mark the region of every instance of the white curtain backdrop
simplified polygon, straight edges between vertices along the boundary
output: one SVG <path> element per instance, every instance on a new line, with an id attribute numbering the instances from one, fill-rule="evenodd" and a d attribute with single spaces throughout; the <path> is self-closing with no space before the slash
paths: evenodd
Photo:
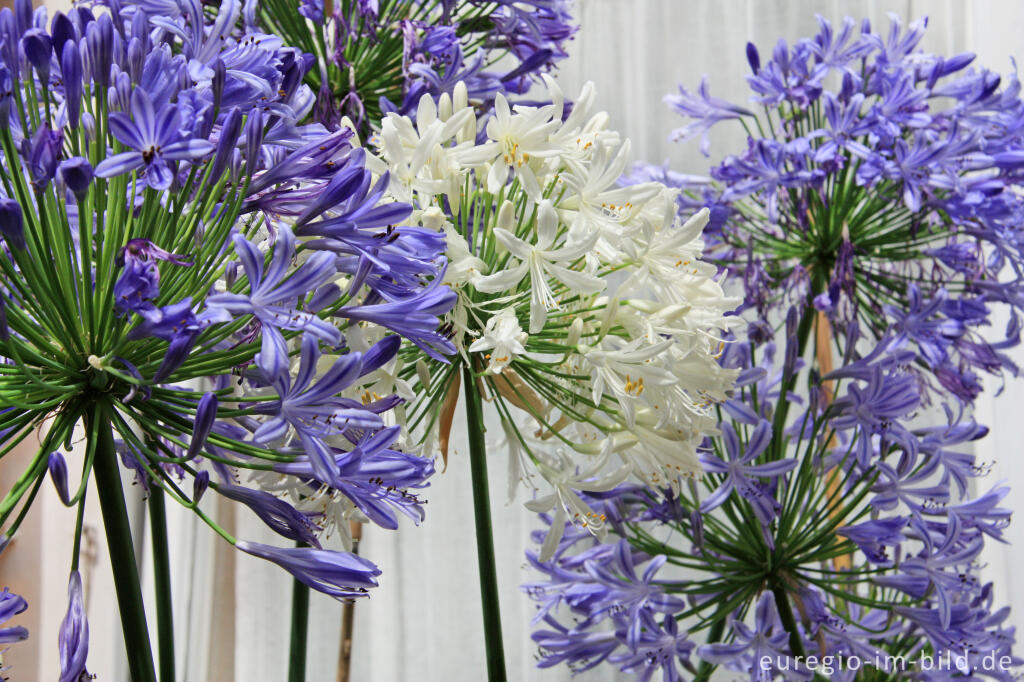
<path id="1" fill-rule="evenodd" d="M 976 52 L 980 63 L 1004 73 L 1012 68 L 1010 56 L 1024 54 L 1024 4 L 1011 0 L 858 1 L 751 0 L 579 0 L 580 31 L 558 79 L 570 98 L 587 79 L 596 82 L 599 105 L 610 113 L 612 125 L 634 141 L 634 158 L 658 162 L 669 160 L 676 171 L 705 174 L 710 164 L 693 143 L 669 144 L 666 136 L 681 122 L 660 100 L 680 82 L 694 88 L 707 73 L 714 95 L 742 103 L 747 98 L 744 44 L 751 39 L 766 54 L 781 36 L 789 42 L 817 31 L 816 12 L 838 22 L 844 16 L 869 17 L 875 26 L 886 24 L 888 11 L 908 19 L 930 15 L 924 48 L 942 53 Z M 388 682 L 412 678 L 425 682 L 457 682 L 484 679 L 484 661 L 467 448 L 463 423 L 456 421 L 448 471 L 435 476 L 427 494 L 427 520 L 420 528 L 407 523 L 397 533 L 367 526 L 360 551 L 384 569 L 380 588 L 356 607 L 352 682 Z M 170 505 L 178 679 L 183 682 L 277 681 L 286 678 L 291 581 L 274 566 L 234 551 L 194 518 Z M 56 633 L 65 608 L 68 551 L 75 515 L 62 507 L 47 484 L 16 545 L 0 561 L 0 583 L 29 597 L 31 641 L 11 648 L 6 655 L 14 680 L 57 680 Z M 510 680 L 568 680 L 568 669 L 536 670 L 529 622 L 535 609 L 518 586 L 534 577 L 524 565 L 523 551 L 536 524 L 519 500 L 506 505 L 506 456 L 495 447 L 490 472 L 506 654 Z M 97 509 L 88 510 L 87 531 L 96 539 L 95 560 L 85 565 L 91 635 L 90 669 L 103 682 L 127 682 L 120 632 Z M 994 399 L 995 381 L 977 409 L 979 420 L 991 426 L 993 432 L 976 447 L 981 460 L 995 463 L 992 474 L 978 484 L 982 490 L 1003 479 L 1019 491 L 1005 502 L 1023 509 L 1024 469 L 1013 461 L 1020 456 L 1019 416 L 1024 410 L 1024 380 L 1009 380 L 1002 394 Z M 308 682 L 332 682 L 336 677 L 342 607 L 314 593 L 311 610 Z M 1024 562 L 1024 523 L 1009 529 L 1010 546 L 986 548 L 987 577 L 997 583 L 997 598 L 1015 608 L 1014 622 L 1024 626 L 1024 586 L 1011 571 Z M 253 515 L 209 497 L 210 512 L 239 538 L 278 542 Z M 145 585 L 152 584 L 145 515 L 137 495 L 133 500 Z M 712 159 L 743 144 L 735 129 L 712 137 Z M 13 461 L 0 465 L 0 484 L 7 485 L 22 469 Z M 586 680 L 621 679 L 607 665 L 585 675 Z M 1015 358 L 1024 366 L 1024 349 Z"/>

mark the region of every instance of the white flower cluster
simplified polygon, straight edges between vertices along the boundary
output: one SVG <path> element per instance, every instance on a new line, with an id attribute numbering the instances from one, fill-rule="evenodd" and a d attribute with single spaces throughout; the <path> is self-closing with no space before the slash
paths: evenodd
<path id="1" fill-rule="evenodd" d="M 592 114 L 593 88 L 587 85 L 567 116 L 562 93 L 549 78 L 550 105 L 510 107 L 501 94 L 483 132 L 462 86 L 436 104 L 427 96 L 420 101 L 416 122 L 393 113 L 387 116 L 375 141 L 394 199 L 413 203 L 418 224 L 445 233 L 449 263 L 444 280 L 460 294 L 449 320 L 460 355 L 449 365 L 407 356 L 414 391 L 429 398 L 410 409 L 428 411 L 424 419 L 410 415 L 413 424 L 422 424 L 429 447 L 445 446 L 459 384 L 458 365 L 471 367 L 480 375 L 479 390 L 496 405 L 506 433 L 516 479 L 535 481 L 534 471 L 554 490 L 528 504 L 534 511 L 555 510 L 555 534 L 569 516 L 599 533 L 602 520 L 593 516 L 575 491 L 611 488 L 633 475 L 650 486 L 669 487 L 701 472 L 695 448 L 714 429 L 713 404 L 726 398 L 735 376 L 716 362 L 731 318 L 725 316 L 739 301 L 725 297 L 712 265 L 700 261 L 707 210 L 677 225 L 675 191 L 656 183 L 620 187 L 617 182 L 629 160 L 630 143 L 606 128 L 606 114 Z M 559 538 L 551 537 L 544 552 L 551 552 Z"/>

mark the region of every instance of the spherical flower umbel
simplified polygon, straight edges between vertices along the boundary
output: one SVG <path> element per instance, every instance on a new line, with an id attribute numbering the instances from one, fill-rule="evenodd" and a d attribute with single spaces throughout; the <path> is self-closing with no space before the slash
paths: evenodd
<path id="1" fill-rule="evenodd" d="M 661 180 L 686 190 L 680 201 L 684 214 L 695 206 L 711 206 L 718 217 L 708 235 L 708 258 L 726 268 L 744 285 L 745 308 L 762 331 L 791 305 L 813 305 L 841 336 L 855 319 L 861 331 L 879 339 L 891 323 L 897 324 L 904 342 L 918 350 L 918 378 L 938 392 L 951 392 L 969 403 L 981 392 L 981 374 L 1018 373 L 1015 364 L 1001 351 L 1019 343 L 1022 274 L 1021 225 L 1024 203 L 1019 190 L 1024 159 L 1024 103 L 1016 73 L 1003 77 L 974 63 L 974 54 L 942 56 L 919 49 L 927 21 L 915 21 L 906 26 L 894 15 L 886 31 L 848 18 L 835 27 L 819 16 L 820 32 L 790 45 L 781 40 L 765 60 L 753 44 L 747 47 L 751 104 L 739 107 L 711 96 L 705 81 L 695 93 L 683 86 L 665 102 L 688 121 L 673 136 L 678 140 L 704 135 L 712 127 L 742 124 L 748 133 L 746 149 L 731 150 L 703 181 L 649 166 L 635 170 L 629 181 Z M 1002 307 L 1009 312 L 1009 323 L 995 335 L 978 331 L 993 324 L 993 312 Z M 914 309 L 900 313 L 907 299 L 915 300 Z M 752 340 L 763 340 L 768 335 L 754 331 Z"/>
<path id="2" fill-rule="evenodd" d="M 100 498 L 134 680 L 152 678 L 152 662 L 118 467 L 133 469 L 155 511 L 167 496 L 194 512 L 224 538 L 249 554 L 278 564 L 311 587 L 341 600 L 365 596 L 381 571 L 368 560 L 320 546 L 327 530 L 348 530 L 348 519 L 397 528 L 397 512 L 420 521 L 424 510 L 416 494 L 433 472 L 432 460 L 413 454 L 386 418 L 404 400 L 384 386 L 404 332 L 440 357 L 455 350 L 437 329 L 456 298 L 443 284 L 442 240 L 429 241 L 414 227 L 401 231 L 413 207 L 383 195 L 389 179 L 375 178 L 349 133 L 303 123 L 313 107 L 313 93 L 301 83 L 312 62 L 274 37 L 235 31 L 243 4 L 227 0 L 212 14 L 193 1 L 77 6 L 49 22 L 43 9 L 32 14 L 29 0 L 17 0 L 15 11 L 0 9 L 0 72 L 14 90 L 1 132 L 0 265 L 0 427 L 4 456 L 22 442 L 39 440 L 39 452 L 0 503 L 0 532 L 14 537 L 42 482 L 51 478 L 63 503 L 83 509 L 87 494 Z M 246 506 L 294 547 L 281 548 L 234 539 L 199 507 L 202 494 L 218 494 Z M 63 675 L 76 678 L 84 671 L 88 641 L 76 542 L 69 591 L 71 604 L 60 635 Z M 344 224 L 328 241 L 302 233 L 302 224 Z M 362 263 L 387 264 L 386 280 Z M 217 17 L 213 29 L 204 29 L 205 14 Z"/>
<path id="3" fill-rule="evenodd" d="M 576 491 L 603 489 L 630 474 L 649 485 L 672 486 L 701 472 L 695 448 L 714 425 L 713 406 L 727 397 L 735 373 L 716 362 L 737 300 L 726 297 L 715 278 L 716 269 L 700 261 L 705 211 L 681 225 L 675 220 L 675 192 L 657 183 L 621 188 L 616 182 L 628 161 L 629 144 L 604 127 L 606 116 L 591 113 L 593 90 L 587 86 L 567 117 L 559 88 L 547 80 L 551 105 L 511 107 L 500 94 L 495 101 L 495 114 L 480 131 L 464 85 L 435 104 L 428 96 L 420 100 L 416 120 L 389 113 L 374 141 L 391 180 L 388 192 L 414 205 L 413 222 L 444 235 L 449 263 L 445 278 L 458 297 L 445 320 L 458 357 L 444 364 L 418 353 L 402 352 L 402 375 L 431 400 L 421 402 L 408 414 L 417 434 L 430 447 L 439 441 L 445 451 L 459 389 L 459 368 L 473 372 L 476 389 L 493 403 L 510 436 L 510 448 L 531 462 L 521 474 L 531 487 L 552 486 L 560 508 L 598 533 L 601 519 L 589 516 Z M 599 466 L 612 457 L 623 467 L 610 475 Z"/>

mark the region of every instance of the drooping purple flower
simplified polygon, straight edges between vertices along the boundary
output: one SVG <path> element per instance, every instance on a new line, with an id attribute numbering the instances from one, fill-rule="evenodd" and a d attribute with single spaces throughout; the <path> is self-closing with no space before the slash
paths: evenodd
<path id="1" fill-rule="evenodd" d="M 907 524 L 909 519 L 905 517 L 895 516 L 844 527 L 837 530 L 837 534 L 841 535 L 854 542 L 871 562 L 882 565 L 892 565 L 892 559 L 886 552 L 885 547 L 896 547 L 903 543 L 905 539 L 902 530 Z"/>
<path id="2" fill-rule="evenodd" d="M 298 511 L 286 501 L 262 490 L 227 484 L 221 484 L 215 487 L 217 492 L 227 498 L 247 506 L 272 530 L 286 538 L 319 548 L 320 544 L 315 535 L 316 527 L 307 515 Z"/>
<path id="3" fill-rule="evenodd" d="M 281 362 L 262 360 L 263 350 L 257 357 L 257 363 L 266 375 L 269 383 L 277 391 L 278 399 L 261 405 L 256 409 L 269 417 L 253 434 L 257 443 L 266 443 L 284 438 L 289 428 L 293 429 L 310 459 L 316 479 L 331 486 L 339 472 L 333 453 L 325 441 L 328 437 L 344 434 L 352 430 L 382 427 L 381 418 L 367 407 L 335 397 L 362 375 L 362 354 L 355 352 L 340 356 L 326 373 L 314 382 L 320 353 L 317 338 L 305 334 L 302 339 L 299 371 L 294 377 L 287 371 L 272 372 L 267 367 L 282 368 Z M 288 369 L 288 359 L 285 354 L 283 368 Z"/>
<path id="4" fill-rule="evenodd" d="M 57 168 L 57 179 L 74 194 L 77 200 L 81 203 L 93 180 L 94 173 L 91 165 L 87 159 L 79 155 L 62 161 Z"/>
<path id="5" fill-rule="evenodd" d="M 457 296 L 447 285 L 442 284 L 444 274 L 439 274 L 429 284 L 408 297 L 383 303 L 344 307 L 335 312 L 336 316 L 353 320 L 372 322 L 385 327 L 410 340 L 430 356 L 444 362 L 444 356 L 455 353 L 454 345 L 445 333 L 439 330 L 440 316 L 449 311 L 455 303 Z"/>
<path id="6" fill-rule="evenodd" d="M 41 190 L 54 178 L 60 158 L 63 141 L 63 134 L 61 130 L 52 130 L 48 124 L 44 123 L 38 127 L 30 139 L 23 140 L 23 154 L 26 159 L 33 185 L 36 190 Z"/>
<path id="7" fill-rule="evenodd" d="M 303 547 L 282 548 L 240 540 L 234 545 L 241 551 L 277 564 L 290 573 L 298 580 L 311 588 L 339 600 L 346 600 L 366 596 L 368 588 L 377 587 L 376 577 L 382 573 L 373 563 L 366 559 L 350 553 Z"/>
<path id="8" fill-rule="evenodd" d="M 4 624 L 14 616 L 23 612 L 27 609 L 28 605 L 24 598 L 19 595 L 12 593 L 5 587 L 0 594 L 0 625 Z M 10 626 L 0 627 L 0 644 L 5 644 L 22 641 L 28 638 L 29 634 L 27 628 L 20 626 Z"/>

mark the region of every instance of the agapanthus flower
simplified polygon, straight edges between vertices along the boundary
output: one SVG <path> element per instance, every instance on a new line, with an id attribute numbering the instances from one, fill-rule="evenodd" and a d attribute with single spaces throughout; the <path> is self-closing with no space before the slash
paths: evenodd
<path id="1" fill-rule="evenodd" d="M 456 357 L 442 364 L 430 349 L 402 355 L 404 375 L 417 391 L 434 398 L 409 414 L 425 443 L 446 443 L 459 392 L 459 371 L 471 371 L 513 436 L 512 442 L 554 490 L 530 504 L 584 522 L 587 513 L 576 492 L 608 489 L 630 474 L 649 484 L 675 486 L 701 469 L 695 451 L 704 432 L 713 427 L 712 406 L 725 398 L 735 373 L 716 363 L 729 311 L 738 301 L 724 296 L 711 268 L 700 262 L 703 213 L 677 227 L 674 218 L 674 193 L 655 183 L 623 190 L 615 185 L 629 149 L 590 112 L 592 90 L 588 87 L 564 121 L 562 93 L 549 81 L 550 106 L 512 108 L 501 95 L 479 144 L 476 113 L 468 106 L 465 86 L 435 102 L 422 98 L 416 122 L 392 113 L 382 122 L 379 152 L 396 198 L 413 201 L 412 221 L 444 237 L 447 257 L 446 291 L 456 305 L 443 319 Z M 411 331 L 370 312 L 385 305 L 402 311 L 404 326 L 415 321 L 415 310 L 399 300 L 360 309 L 358 319 L 376 321 L 416 341 Z M 611 475 L 592 463 L 619 460 Z M 543 551 L 546 556 L 558 540 L 553 536 Z M 557 444 L 562 455 L 542 452 Z M 543 435 L 534 443 L 531 430 Z"/>
<path id="2" fill-rule="evenodd" d="M 345 117 L 363 134 L 374 132 L 384 113 L 395 112 L 415 117 L 421 96 L 451 95 L 457 83 L 465 83 L 480 114 L 490 111 L 499 93 L 523 94 L 567 54 L 566 47 L 576 30 L 568 0 L 536 0 L 482 4 L 474 0 L 401 0 L 386 3 L 358 1 L 325 6 L 320 0 L 271 0 L 255 5 L 245 21 L 245 31 L 264 31 L 278 35 L 312 56 L 320 67 L 309 70 L 304 78 L 316 94 L 315 119 L 332 129 L 339 127 Z"/>
<path id="3" fill-rule="evenodd" d="M 705 80 L 696 95 L 683 88 L 665 101 L 688 122 L 673 135 L 679 140 L 702 134 L 706 150 L 708 129 L 740 121 L 751 132 L 745 149 L 731 151 L 710 173 L 713 183 L 698 187 L 667 174 L 664 179 L 690 193 L 689 204 L 713 204 L 725 218 L 708 232 L 708 258 L 731 273 L 742 274 L 749 322 L 769 325 L 793 303 L 793 291 L 807 290 L 799 305 L 814 305 L 827 319 L 834 337 L 846 334 L 855 319 L 861 331 L 879 338 L 893 323 L 918 355 L 914 370 L 935 390 L 971 403 L 981 390 L 981 374 L 1017 373 L 1017 368 L 1002 351 L 1019 342 L 1021 287 L 1020 215 L 1024 207 L 1019 190 L 1024 108 L 1016 75 L 1002 77 L 974 63 L 974 54 L 942 56 L 919 50 L 926 23 L 919 20 L 905 26 L 894 16 L 886 32 L 846 19 L 838 29 L 819 16 L 820 32 L 790 45 L 781 40 L 765 60 L 754 45 L 747 46 L 753 106 L 739 106 L 710 97 Z M 1008 310 L 1009 321 L 999 338 L 978 330 L 990 326 L 998 309 Z"/>
<path id="4" fill-rule="evenodd" d="M 167 497 L 193 511 L 232 545 L 280 565 L 311 588 L 344 600 L 367 594 L 381 571 L 368 560 L 323 547 L 325 533 L 347 536 L 348 520 L 371 521 L 394 530 L 398 511 L 420 522 L 425 509 L 417 495 L 434 471 L 429 449 L 418 449 L 393 424 L 403 399 L 387 388 L 401 341 L 394 333 L 409 330 L 417 343 L 436 335 L 435 356 L 455 351 L 438 325 L 456 299 L 446 286 L 443 257 L 418 253 L 427 241 L 417 225 L 402 233 L 412 207 L 385 196 L 389 178 L 376 176 L 348 133 L 305 122 L 315 96 L 302 80 L 313 64 L 277 37 L 235 34 L 244 7 L 231 0 L 208 12 L 196 1 L 80 6 L 51 20 L 20 0 L 0 13 L 5 46 L 23 44 L 25 53 L 0 47 L 0 61 L 17 93 L 8 113 L 18 124 L 0 127 L 6 188 L 0 203 L 0 230 L 5 246 L 0 277 L 0 355 L 7 370 L 0 378 L 0 424 L 7 454 L 20 443 L 38 439 L 39 452 L 6 495 L 0 514 L 4 537 L 14 537 L 43 479 L 51 477 L 62 503 L 83 509 L 88 495 L 98 497 L 104 518 L 132 677 L 152 678 L 152 661 L 119 469 L 132 471 L 157 519 Z M 198 507 L 199 497 L 215 493 L 249 508 L 284 540 L 309 547 L 270 547 L 234 538 Z M 69 608 L 61 629 L 61 680 L 85 676 L 88 638 L 79 574 L 71 571 Z M 325 239 L 298 227 L 340 223 L 366 240 Z M 167 571 L 157 555 L 157 590 L 168 590 Z M 351 262 L 376 264 L 389 274 L 374 278 Z M 415 325 L 385 323 L 415 309 Z M 81 432 L 85 448 L 70 450 Z M 390 226 L 387 240 L 372 237 Z"/>
<path id="5" fill-rule="evenodd" d="M 533 534 L 543 553 L 526 555 L 541 576 L 524 587 L 538 607 L 535 633 L 540 667 L 564 663 L 578 671 L 603 663 L 646 680 L 656 665 L 670 679 L 688 674 L 707 680 L 720 666 L 750 680 L 809 680 L 827 671 L 820 662 L 843 658 L 901 675 L 898 658 L 909 660 L 925 647 L 966 651 L 965 665 L 1006 657 L 978 678 L 1010 680 L 1020 660 L 1012 655 L 1015 632 L 1006 625 L 1007 610 L 992 607 L 991 586 L 981 582 L 977 559 L 988 536 L 1001 540 L 1010 515 L 1001 503 L 1009 489 L 1000 485 L 973 497 L 971 480 L 987 473 L 961 446 L 984 435 L 985 429 L 947 405 L 948 424 L 921 428 L 916 422 L 925 389 L 909 368 L 915 355 L 891 329 L 875 348 L 865 348 L 854 329 L 836 357 L 828 360 L 802 320 L 820 315 L 812 306 L 789 315 L 772 343 L 727 343 L 720 362 L 740 371 L 733 394 L 721 406 L 720 434 L 706 438 L 700 448 L 705 475 L 678 489 L 653 490 L 624 485 L 579 494 L 576 506 L 601 522 L 597 538 L 577 528 L 563 516 L 541 515 L 548 531 Z M 634 613 L 632 594 L 650 594 L 650 572 L 679 578 L 656 581 L 656 601 Z M 917 670 L 920 680 L 946 680 L 951 671 Z M 858 669 L 831 667 L 837 679 L 861 679 Z M 818 659 L 817 672 L 808 666 L 811 655 Z"/>

